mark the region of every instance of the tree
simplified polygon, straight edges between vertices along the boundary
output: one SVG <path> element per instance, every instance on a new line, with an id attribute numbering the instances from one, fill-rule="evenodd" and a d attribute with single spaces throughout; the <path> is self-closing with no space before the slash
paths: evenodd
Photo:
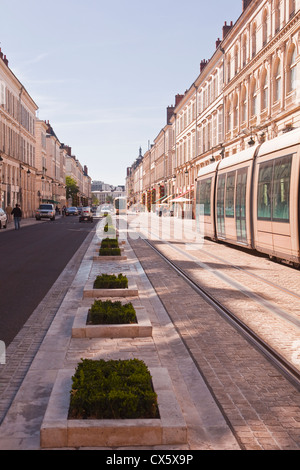
<path id="1" fill-rule="evenodd" d="M 112 195 L 107 195 L 106 198 L 106 203 L 113 204 L 114 198 Z"/>
<path id="2" fill-rule="evenodd" d="M 72 177 L 68 176 L 66 176 L 66 199 L 72 198 L 72 201 L 77 200 L 78 193 L 79 191 L 79 187 L 78 187 L 76 182 Z"/>
<path id="3" fill-rule="evenodd" d="M 100 205 L 99 204 L 99 201 L 97 197 L 93 194 L 92 197 L 92 204 L 96 206 Z"/>

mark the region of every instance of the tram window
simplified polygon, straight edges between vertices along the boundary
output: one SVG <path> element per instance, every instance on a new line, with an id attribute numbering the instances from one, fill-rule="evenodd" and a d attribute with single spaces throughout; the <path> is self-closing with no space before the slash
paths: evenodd
<path id="1" fill-rule="evenodd" d="M 285 158 L 276 160 L 274 166 L 273 192 L 272 211 L 272 219 L 274 220 L 289 221 L 289 204 L 290 186 L 291 164 L 291 157 L 287 157 Z"/>
<path id="2" fill-rule="evenodd" d="M 271 219 L 271 188 L 272 182 L 273 162 L 269 162 L 266 164 L 261 164 L 259 169 L 258 190 L 258 219 L 266 220 Z"/>
<path id="3" fill-rule="evenodd" d="M 276 159 L 267 163 L 260 165 L 258 185 L 258 219 L 267 220 L 273 220 L 287 222 L 289 221 L 290 188 L 291 165 L 292 155 Z"/>
<path id="4" fill-rule="evenodd" d="M 212 178 L 208 178 L 208 179 L 202 181 L 201 180 L 200 185 L 199 204 L 202 204 L 204 206 L 203 210 L 204 208 L 203 214 L 206 215 L 210 216 L 211 214 L 211 184 Z"/>
<path id="5" fill-rule="evenodd" d="M 228 217 L 234 217 L 234 199 L 235 179 L 235 172 L 234 172 L 227 174 L 226 189 L 225 210 L 225 216 Z"/>

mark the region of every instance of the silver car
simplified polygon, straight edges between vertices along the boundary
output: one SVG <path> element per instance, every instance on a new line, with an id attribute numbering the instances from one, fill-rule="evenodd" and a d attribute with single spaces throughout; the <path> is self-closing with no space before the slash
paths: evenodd
<path id="1" fill-rule="evenodd" d="M 54 221 L 55 219 L 55 209 L 53 204 L 40 204 L 40 205 L 36 212 L 35 216 L 36 220 L 40 220 L 43 218 L 47 218 Z"/>
<path id="2" fill-rule="evenodd" d="M 0 210 L 0 229 L 2 228 L 6 228 L 7 226 L 7 215 L 1 207 Z"/>
<path id="3" fill-rule="evenodd" d="M 79 222 L 86 221 L 94 222 L 93 221 L 93 214 L 90 207 L 83 207 L 81 213 L 79 217 Z"/>

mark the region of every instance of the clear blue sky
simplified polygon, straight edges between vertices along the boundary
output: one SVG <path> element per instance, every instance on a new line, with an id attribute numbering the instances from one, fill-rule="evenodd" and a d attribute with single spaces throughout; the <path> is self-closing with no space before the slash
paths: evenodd
<path id="1" fill-rule="evenodd" d="M 60 141 L 72 147 L 73 152 L 83 165 L 87 165 L 91 178 L 115 185 L 125 184 L 126 169 L 137 158 L 140 145 L 144 153 L 166 123 L 166 107 L 174 104 L 175 94 L 180 94 L 190 87 L 199 74 L 200 61 L 211 57 L 214 52 L 216 39 L 221 36 L 224 22 L 236 21 L 242 12 L 242 0 L 150 0 L 52 0 L 46 3 L 35 0 L 0 0 L 1 14 L 0 45 L 9 62 L 9 66 L 25 87 L 39 107 L 38 118 L 50 121 Z"/>

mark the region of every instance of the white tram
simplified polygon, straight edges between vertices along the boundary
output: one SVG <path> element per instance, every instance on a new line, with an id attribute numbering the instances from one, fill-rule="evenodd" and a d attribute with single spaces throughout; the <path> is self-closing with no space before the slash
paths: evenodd
<path id="1" fill-rule="evenodd" d="M 300 188 L 299 184 L 300 172 L 300 128 L 248 149 L 202 168 L 198 172 L 196 196 L 197 217 L 199 217 L 198 208 L 202 207 L 201 214 L 204 219 L 204 236 L 253 249 L 267 254 L 272 258 L 286 260 L 299 267 L 300 261 Z"/>
<path id="2" fill-rule="evenodd" d="M 116 197 L 114 200 L 114 206 L 116 213 L 116 215 L 126 214 L 127 210 L 127 198 L 125 197 Z"/>

